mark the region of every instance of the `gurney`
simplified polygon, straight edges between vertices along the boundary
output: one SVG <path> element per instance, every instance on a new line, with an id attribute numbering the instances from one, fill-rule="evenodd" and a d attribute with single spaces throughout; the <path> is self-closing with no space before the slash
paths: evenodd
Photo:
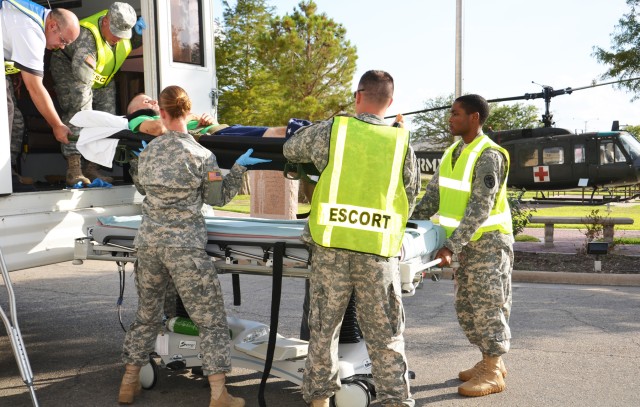
<path id="1" fill-rule="evenodd" d="M 130 157 L 130 150 L 137 151 L 142 145 L 142 141 L 151 142 L 155 137 L 144 133 L 134 132 L 128 129 L 126 118 L 99 111 L 85 110 L 77 113 L 71 120 L 72 124 L 81 128 L 80 136 L 77 142 L 77 148 L 85 158 L 111 169 L 113 160 L 120 163 L 127 163 Z M 255 136 L 260 133 L 254 130 L 247 133 L 246 129 L 258 129 L 262 127 L 233 125 L 225 128 L 214 134 L 205 134 L 200 136 L 197 141 L 204 147 L 212 151 L 215 155 L 219 166 L 224 169 L 230 169 L 238 157 L 244 153 L 251 147 L 254 151 L 253 156 L 272 161 L 252 165 L 248 170 L 273 170 L 282 171 L 289 166 L 282 152 L 286 138 Z M 304 165 L 305 174 L 318 175 L 317 171 L 313 165 Z M 300 124 L 298 119 L 292 119 L 289 125 L 298 128 Z"/>
<path id="2" fill-rule="evenodd" d="M 309 267 L 309 254 L 305 245 L 299 238 L 307 220 L 278 220 L 249 218 L 205 217 L 208 233 L 207 253 L 214 258 L 214 263 L 219 274 L 232 273 L 234 305 L 240 305 L 240 288 L 239 275 L 244 274 L 263 275 L 273 277 L 271 327 L 257 322 L 228 317 L 231 334 L 231 355 L 234 366 L 264 372 L 259 395 L 264 391 L 264 384 L 269 373 L 301 386 L 306 354 L 307 342 L 296 338 L 285 338 L 277 334 L 279 299 L 279 286 L 282 276 L 308 278 L 312 271 Z M 82 264 L 83 259 L 115 261 L 123 280 L 125 264 L 136 260 L 133 241 L 142 216 L 99 217 L 99 224 L 88 228 L 86 236 L 75 240 L 74 264 Z M 434 253 L 444 244 L 445 234 L 442 228 L 428 221 L 412 221 L 408 223 L 399 256 L 402 291 L 403 296 L 412 296 L 427 276 L 437 280 L 439 269 L 434 268 L 438 262 L 433 260 Z M 375 389 L 371 376 L 371 368 L 364 340 L 353 334 L 348 309 L 343 324 L 343 332 L 348 332 L 349 338 L 340 337 L 340 375 L 343 385 L 334 397 L 334 406 L 368 407 Z M 157 338 L 156 351 L 162 365 L 171 368 L 196 368 L 201 366 L 199 337 L 175 332 L 167 332 Z M 158 373 L 158 364 L 153 358 L 141 371 L 141 379 L 144 388 L 149 389 L 155 385 Z"/>

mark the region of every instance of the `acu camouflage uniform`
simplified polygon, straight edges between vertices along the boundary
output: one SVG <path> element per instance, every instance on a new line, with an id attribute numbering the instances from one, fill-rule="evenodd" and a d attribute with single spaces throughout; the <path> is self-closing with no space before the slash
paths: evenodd
<path id="1" fill-rule="evenodd" d="M 76 41 L 68 45 L 64 49 L 53 52 L 51 59 L 51 71 L 54 82 L 54 88 L 57 95 L 57 99 L 63 111 L 61 119 L 70 129 L 77 140 L 81 129 L 70 124 L 69 120 L 78 112 L 82 110 L 96 110 L 116 114 L 116 91 L 114 81 L 101 88 L 92 89 L 94 82 L 94 68 L 87 61 L 97 61 L 96 42 L 95 38 L 89 29 L 81 26 L 79 35 Z M 70 140 L 70 144 L 61 144 L 62 152 L 65 157 L 81 154 L 76 147 L 76 141 Z M 142 43 L 142 37 L 134 31 L 131 41 L 132 49 L 139 47 Z"/>
<path id="2" fill-rule="evenodd" d="M 386 406 L 413 406 L 409 388 L 407 359 L 405 355 L 403 334 L 405 318 L 401 294 L 398 257 L 389 258 L 346 250 L 322 247 L 314 243 L 307 224 L 301 238 L 311 246 L 311 262 L 309 327 L 311 334 L 302 389 L 305 401 L 330 397 L 340 388 L 338 360 L 338 338 L 345 311 L 353 291 L 356 298 L 356 308 L 358 322 L 366 342 L 376 387 L 377 397 Z M 299 129 L 285 144 L 283 151 L 288 160 L 295 163 L 313 163 L 321 173 L 328 164 L 332 120 Z M 411 212 L 420 189 L 420 175 L 415 154 L 409 145 L 406 155 L 403 171 L 404 184 Z M 381 117 L 370 114 L 360 114 L 356 118 L 372 124 L 386 125 Z"/>
<path id="3" fill-rule="evenodd" d="M 7 95 L 10 95 L 12 102 L 12 106 L 9 106 L 10 110 L 8 119 L 10 124 L 11 144 L 10 143 L 11 163 L 12 168 L 17 168 L 17 161 L 18 157 L 22 151 L 23 140 L 25 132 L 25 126 L 24 117 L 17 105 L 17 99 L 15 93 L 16 84 L 14 84 L 14 77 L 19 75 L 6 75 Z"/>
<path id="4" fill-rule="evenodd" d="M 139 366 L 148 363 L 148 355 L 153 352 L 156 336 L 161 331 L 162 313 L 167 285 L 172 279 L 188 313 L 200 330 L 203 371 L 205 375 L 230 372 L 231 368 L 229 333 L 221 288 L 213 262 L 205 251 L 207 232 L 204 218 L 201 212 L 204 203 L 223 206 L 234 197 L 242 185 L 242 176 L 246 168 L 236 163 L 222 181 L 222 191 L 216 195 L 211 193 L 214 183 L 210 180 L 219 179 L 216 175 L 219 169 L 214 155 L 195 141 L 192 136 L 172 131 L 154 139 L 131 164 L 131 174 L 138 191 L 145 196 L 142 206 L 143 219 L 134 242 L 137 249 L 137 265 L 135 278 L 139 301 L 135 322 L 131 326 L 125 337 L 123 348 L 123 362 Z"/>
<path id="5" fill-rule="evenodd" d="M 455 294 L 455 307 L 459 323 L 470 342 L 479 347 L 482 352 L 491 356 L 499 356 L 509 352 L 511 335 L 508 323 L 512 301 L 511 275 L 513 262 L 513 236 L 496 231 L 486 232 L 476 241 L 469 241 L 474 233 L 489 216 L 499 190 L 507 175 L 505 157 L 497 150 L 489 148 L 484 151 L 477 160 L 474 172 L 470 198 L 459 226 L 446 241 L 443 245 L 458 256 L 459 266 L 455 271 L 457 286 Z M 415 208 L 413 219 L 429 219 L 439 210 L 439 170 L 437 170 L 427 187 L 425 195 Z M 453 166 L 461 153 L 463 146 L 463 142 L 453 153 L 452 162 Z"/>

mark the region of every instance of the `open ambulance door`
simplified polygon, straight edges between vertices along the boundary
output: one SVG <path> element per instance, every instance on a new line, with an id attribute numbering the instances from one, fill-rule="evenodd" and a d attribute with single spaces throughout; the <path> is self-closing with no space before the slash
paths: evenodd
<path id="1" fill-rule="evenodd" d="M 178 85 L 185 89 L 192 102 L 192 112 L 215 114 L 212 96 L 216 87 L 216 78 L 213 27 L 214 29 L 213 2 L 209 0 L 142 0 L 141 11 L 146 21 L 153 21 L 144 32 L 145 56 L 144 60 L 145 86 L 146 94 L 157 100 L 162 89 L 170 85 Z"/>

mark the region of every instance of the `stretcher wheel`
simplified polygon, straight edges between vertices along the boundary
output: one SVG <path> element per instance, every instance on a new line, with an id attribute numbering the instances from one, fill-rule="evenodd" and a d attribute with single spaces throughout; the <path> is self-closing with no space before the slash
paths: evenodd
<path id="1" fill-rule="evenodd" d="M 142 367 L 139 374 L 141 386 L 146 390 L 150 390 L 156 385 L 159 374 L 159 368 L 157 364 L 153 358 L 150 358 L 148 364 Z"/>
<path id="2" fill-rule="evenodd" d="M 342 383 L 340 388 L 331 399 L 331 405 L 334 407 L 369 407 L 371 400 L 371 396 L 366 385 L 359 381 L 352 381 L 354 382 Z"/>

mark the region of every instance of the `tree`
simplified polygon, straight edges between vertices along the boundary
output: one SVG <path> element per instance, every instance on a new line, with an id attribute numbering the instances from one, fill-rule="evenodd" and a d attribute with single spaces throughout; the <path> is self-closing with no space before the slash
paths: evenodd
<path id="1" fill-rule="evenodd" d="M 413 129 L 412 136 L 412 143 L 428 143 L 438 145 L 447 145 L 453 143 L 453 138 L 449 130 L 449 108 L 452 104 L 454 99 L 453 95 L 440 96 L 425 102 L 424 109 L 438 109 L 436 110 L 416 114 L 412 120 Z M 538 115 L 538 110 L 535 106 L 522 103 L 500 105 L 496 103 L 491 103 L 491 112 L 483 127 L 485 131 L 495 131 L 519 128 L 536 128 L 539 122 Z"/>
<path id="2" fill-rule="evenodd" d="M 538 109 L 533 105 L 522 103 L 500 105 L 496 104 L 491 104 L 491 113 L 484 125 L 485 131 L 499 131 L 503 130 L 539 127 L 540 122 Z"/>
<path id="3" fill-rule="evenodd" d="M 640 0 L 627 0 L 627 4 L 631 7 L 629 13 L 625 14 L 619 19 L 614 31 L 611 35 L 612 38 L 611 51 L 595 46 L 593 48 L 593 55 L 599 63 L 608 66 L 607 71 L 602 75 L 602 79 L 618 79 L 623 80 L 640 76 L 640 48 L 637 47 L 640 42 L 640 23 L 637 18 L 637 14 L 636 10 L 640 4 Z M 640 96 L 640 81 L 628 81 L 614 85 L 622 89 L 626 89 L 634 94 L 631 100 L 637 100 Z"/>
<path id="4" fill-rule="evenodd" d="M 267 33 L 270 28 L 272 8 L 267 6 L 265 0 L 237 0 L 235 8 L 230 7 L 228 1 L 224 0 L 223 24 L 219 23 L 215 52 L 219 95 L 219 121 L 232 124 L 237 123 L 256 125 L 277 125 L 267 119 L 272 116 L 279 97 L 278 83 L 274 82 L 268 69 L 261 63 L 259 42 Z"/>
<path id="5" fill-rule="evenodd" d="M 314 120 L 326 119 L 352 106 L 351 83 L 355 70 L 357 57 L 355 48 L 346 37 L 346 28 L 331 19 L 324 13 L 317 13 L 317 5 L 311 0 L 300 2 L 292 14 L 273 20 L 269 33 L 261 40 L 261 63 L 269 68 L 270 75 L 278 84 L 280 93 L 276 109 L 272 113 L 271 122 L 286 123 L 291 116 Z"/>
<path id="6" fill-rule="evenodd" d="M 640 125 L 629 125 L 625 126 L 624 130 L 628 132 L 640 141 Z"/>
<path id="7" fill-rule="evenodd" d="M 416 114 L 411 121 L 414 130 L 412 133 L 412 143 L 418 143 L 428 142 L 436 144 L 444 143 L 449 144 L 454 140 L 449 131 L 448 118 L 449 109 L 443 106 L 451 106 L 454 99 L 453 93 L 447 96 L 438 96 L 432 99 L 427 100 L 424 104 L 424 110 L 435 109 L 430 111 Z"/>

